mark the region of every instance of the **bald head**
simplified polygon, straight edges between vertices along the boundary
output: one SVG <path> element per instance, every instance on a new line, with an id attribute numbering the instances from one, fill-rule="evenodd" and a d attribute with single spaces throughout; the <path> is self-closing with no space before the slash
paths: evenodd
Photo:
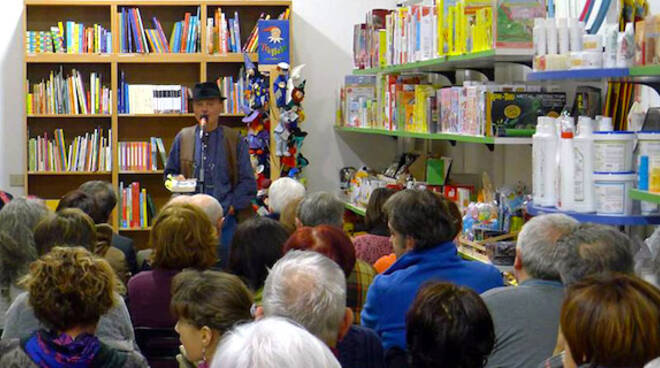
<path id="1" fill-rule="evenodd" d="M 190 204 L 191 196 L 187 195 L 180 194 L 180 195 L 173 196 L 165 205 L 164 207 L 177 204 Z"/>
<path id="2" fill-rule="evenodd" d="M 205 194 L 196 194 L 192 196 L 191 195 L 189 203 L 197 206 L 203 210 L 211 221 L 212 223 L 216 223 L 224 216 L 224 212 L 222 207 L 218 200 L 212 196 Z"/>

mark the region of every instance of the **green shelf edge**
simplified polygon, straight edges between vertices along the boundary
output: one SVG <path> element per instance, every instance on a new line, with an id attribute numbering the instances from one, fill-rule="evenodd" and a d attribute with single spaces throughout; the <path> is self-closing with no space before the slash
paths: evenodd
<path id="1" fill-rule="evenodd" d="M 656 65 L 650 65 L 634 67 L 629 69 L 629 75 L 632 76 L 660 76 L 660 64 Z"/>
<path id="2" fill-rule="evenodd" d="M 350 132 L 369 134 L 392 136 L 408 138 L 417 138 L 437 140 L 444 140 L 462 142 L 473 143 L 494 144 L 495 142 L 494 138 L 492 137 L 470 136 L 466 135 L 442 133 L 422 133 L 399 131 L 390 131 L 381 129 L 365 128 L 339 127 L 335 127 L 336 130 Z"/>
<path id="3" fill-rule="evenodd" d="M 492 49 L 468 54 L 444 56 L 428 60 L 389 66 L 381 68 L 355 69 L 353 71 L 353 75 L 369 75 L 379 73 L 392 73 L 409 71 L 427 67 L 451 66 L 451 63 L 475 60 L 492 57 L 496 55 L 496 51 Z"/>
<path id="4" fill-rule="evenodd" d="M 366 209 L 362 208 L 347 202 L 344 203 L 346 209 L 347 209 L 358 215 L 363 216 L 367 215 L 366 214 Z"/>
<path id="5" fill-rule="evenodd" d="M 647 191 L 643 191 L 638 189 L 631 189 L 629 193 L 629 194 L 632 199 L 650 202 L 655 203 L 660 203 L 660 194 L 655 193 L 651 193 Z"/>

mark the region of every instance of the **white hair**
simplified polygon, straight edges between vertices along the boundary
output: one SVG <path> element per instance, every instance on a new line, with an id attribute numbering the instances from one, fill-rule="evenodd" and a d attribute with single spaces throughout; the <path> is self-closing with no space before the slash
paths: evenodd
<path id="1" fill-rule="evenodd" d="M 304 186 L 298 181 L 288 177 L 281 177 L 273 182 L 268 189 L 268 202 L 270 210 L 274 213 L 280 213 L 283 211 L 287 204 L 293 201 L 304 197 L 306 191 Z"/>
<path id="2" fill-rule="evenodd" d="M 198 206 L 207 216 L 212 223 L 216 224 L 219 219 L 223 217 L 224 213 L 223 209 L 221 205 L 218 200 L 214 197 L 206 194 L 196 194 L 191 197 L 189 203 Z"/>
<path id="3" fill-rule="evenodd" d="M 346 310 L 346 283 L 344 273 L 337 263 L 319 253 L 312 251 L 291 250 L 273 266 L 265 282 L 263 293 L 263 309 L 265 316 L 276 316 L 288 318 L 299 323 L 310 332 L 331 346 L 335 344 Z"/>
<path id="4" fill-rule="evenodd" d="M 311 367 L 320 368 L 341 368 L 340 364 L 327 346 L 321 341 L 305 330 L 284 319 L 273 317 L 237 326 L 223 337 L 212 361 L 211 368 L 307 368 Z"/>

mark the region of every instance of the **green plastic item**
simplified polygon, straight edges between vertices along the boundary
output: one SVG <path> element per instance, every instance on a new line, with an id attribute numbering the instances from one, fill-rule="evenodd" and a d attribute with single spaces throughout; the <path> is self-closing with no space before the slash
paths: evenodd
<path id="1" fill-rule="evenodd" d="M 426 164 L 426 180 L 429 185 L 445 185 L 445 163 L 443 159 L 436 159 L 428 158 Z"/>

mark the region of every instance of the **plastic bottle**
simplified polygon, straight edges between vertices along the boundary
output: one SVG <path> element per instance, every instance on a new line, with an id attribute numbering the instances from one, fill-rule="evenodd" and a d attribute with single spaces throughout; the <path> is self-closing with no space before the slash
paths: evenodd
<path id="1" fill-rule="evenodd" d="M 598 120 L 598 131 L 613 131 L 613 125 L 612 118 L 603 116 Z"/>
<path id="2" fill-rule="evenodd" d="M 569 24 L 570 40 L 569 44 L 571 52 L 577 52 L 582 51 L 582 37 L 584 33 L 584 23 L 579 21 L 575 18 L 569 18 Z"/>
<path id="3" fill-rule="evenodd" d="M 557 192 L 556 185 L 558 168 L 557 163 L 557 147 L 558 143 L 557 132 L 557 125 L 555 119 L 548 117 L 539 117 L 546 122 L 544 124 L 546 134 L 543 135 L 543 174 L 543 186 L 544 192 L 542 202 L 539 204 L 544 207 L 552 207 L 556 206 L 557 198 Z"/>
<path id="4" fill-rule="evenodd" d="M 535 56 L 542 56 L 546 54 L 547 47 L 546 36 L 546 28 L 545 23 L 546 23 L 544 18 L 535 18 L 534 21 L 533 36 Z"/>
<path id="5" fill-rule="evenodd" d="M 581 116 L 578 118 L 577 135 L 573 140 L 574 150 L 575 183 L 574 200 L 574 209 L 576 212 L 587 213 L 595 212 L 595 197 L 593 181 L 593 157 L 594 153 L 593 142 L 593 123 L 592 119 L 586 116 Z"/>
<path id="6" fill-rule="evenodd" d="M 558 39 L 559 55 L 567 55 L 569 52 L 569 29 L 567 23 L 567 18 L 557 18 L 557 29 Z"/>
<path id="7" fill-rule="evenodd" d="M 625 29 L 623 33 L 619 33 L 617 40 L 617 68 L 623 68 L 632 67 L 635 51 L 635 46 L 634 39 L 635 35 L 632 23 L 626 23 Z"/>
<path id="8" fill-rule="evenodd" d="M 603 63 L 603 68 L 612 68 L 616 67 L 617 63 L 617 47 L 618 25 L 616 24 L 612 25 L 608 25 L 605 28 L 605 53 Z"/>
<path id="9" fill-rule="evenodd" d="M 558 36 L 557 31 L 557 27 L 554 18 L 548 18 L 546 21 L 546 31 L 547 53 L 549 55 L 556 55 L 558 50 L 558 44 L 557 40 Z"/>
<path id="10" fill-rule="evenodd" d="M 561 137 L 559 141 L 559 148 L 558 152 L 559 156 L 560 183 L 559 188 L 558 208 L 563 211 L 574 211 L 575 187 L 575 173 L 574 150 L 574 118 L 566 114 L 560 118 Z"/>
<path id="11" fill-rule="evenodd" d="M 546 138 L 549 134 L 545 117 L 538 117 L 537 120 L 536 132 L 532 137 L 532 182 L 533 202 L 537 205 L 544 203 L 545 186 L 544 185 L 545 157 L 545 144 Z"/>

